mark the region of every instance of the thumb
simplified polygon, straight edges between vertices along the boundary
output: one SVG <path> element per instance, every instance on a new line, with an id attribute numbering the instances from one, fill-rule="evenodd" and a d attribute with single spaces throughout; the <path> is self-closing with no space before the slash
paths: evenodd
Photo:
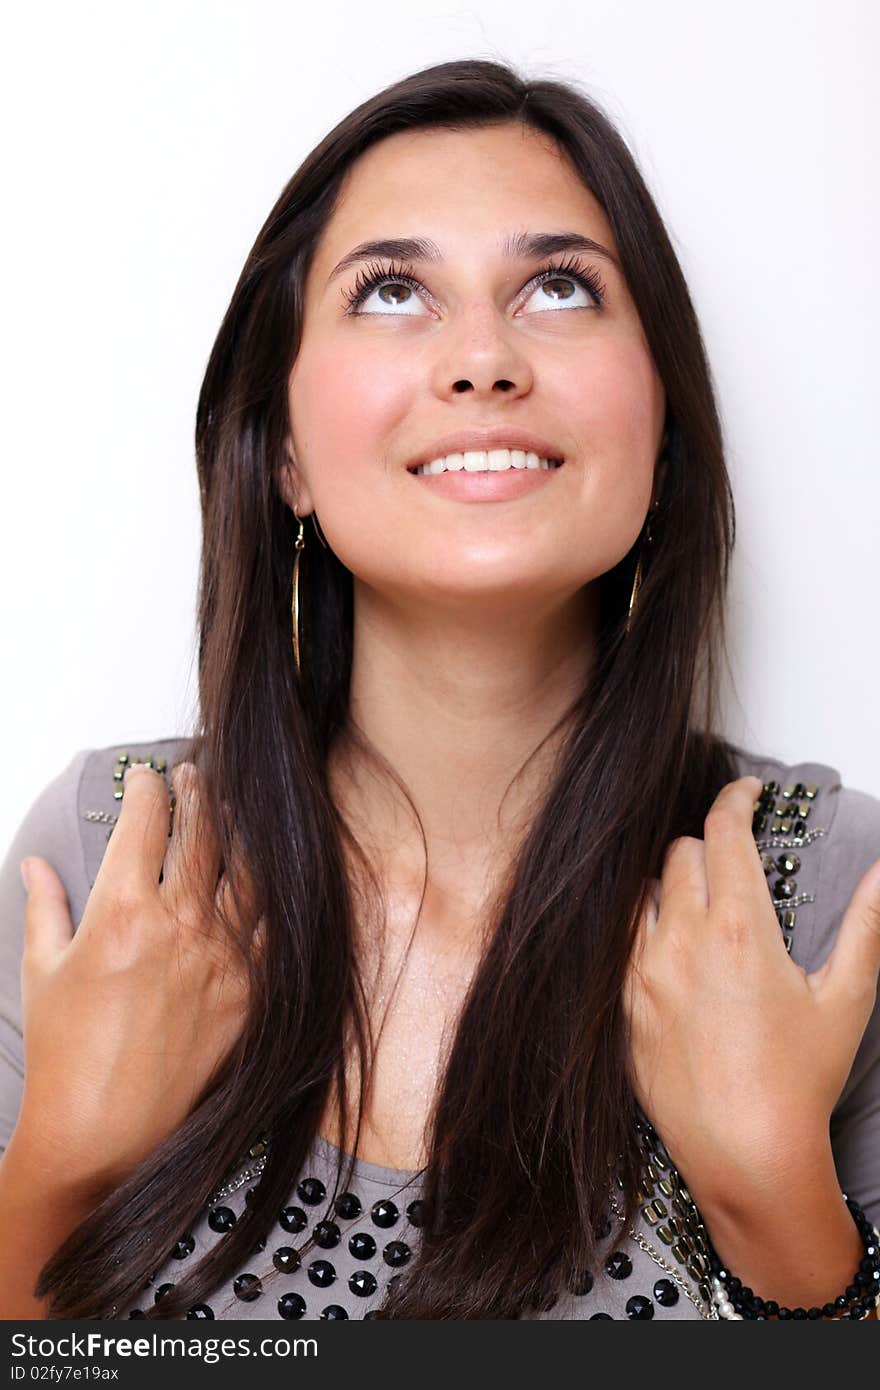
<path id="1" fill-rule="evenodd" d="M 855 889 L 841 923 L 835 945 L 818 973 L 822 984 L 850 998 L 875 997 L 880 966 L 880 860 L 877 860 L 866 872 Z"/>
<path id="2" fill-rule="evenodd" d="M 62 950 L 68 946 L 73 934 L 73 926 L 66 891 L 59 875 L 49 862 L 37 856 L 30 856 L 22 862 L 21 870 L 27 896 L 24 923 L 24 954 L 48 966 Z"/>

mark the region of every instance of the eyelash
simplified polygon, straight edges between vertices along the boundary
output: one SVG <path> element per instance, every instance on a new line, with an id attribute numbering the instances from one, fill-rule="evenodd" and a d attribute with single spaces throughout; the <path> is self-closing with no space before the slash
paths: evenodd
<path id="1" fill-rule="evenodd" d="M 413 273 L 413 267 L 408 264 L 397 266 L 393 261 L 387 269 L 377 262 L 372 262 L 363 270 L 359 271 L 353 289 L 344 293 L 346 313 L 355 314 L 359 306 L 375 288 L 386 283 L 404 283 L 418 293 L 423 287 Z M 594 297 L 600 309 L 606 303 L 606 288 L 597 272 L 574 256 L 570 256 L 565 262 L 549 264 L 535 274 L 528 283 L 535 287 L 559 276 L 571 278 Z"/>

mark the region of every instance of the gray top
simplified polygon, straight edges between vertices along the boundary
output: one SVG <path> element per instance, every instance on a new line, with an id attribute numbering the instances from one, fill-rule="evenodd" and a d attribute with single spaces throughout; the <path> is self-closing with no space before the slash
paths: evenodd
<path id="1" fill-rule="evenodd" d="M 313 1143 L 305 1168 L 269 1236 L 235 1278 L 187 1316 L 241 1319 L 367 1317 L 381 1302 L 388 1280 L 404 1269 L 419 1239 L 419 1176 L 357 1160 L 346 1194 L 337 1189 L 338 1150 L 320 1137 Z M 754 828 L 782 932 L 795 961 L 811 972 L 826 958 L 856 883 L 880 853 L 880 799 L 842 785 L 836 769 L 812 761 L 793 765 L 738 750 L 739 771 L 776 783 L 765 821 Z M 24 819 L 0 869 L 0 1150 L 6 1145 L 18 1114 L 23 1086 L 20 973 L 25 895 L 18 871 L 21 858 L 34 853 L 53 863 L 67 889 L 74 926 L 79 924 L 119 807 L 121 754 L 132 760 L 164 760 L 167 773 L 177 760 L 180 738 L 80 751 L 37 798 Z M 632 1228 L 624 1231 L 613 1213 L 598 1268 L 552 1308 L 525 1314 L 529 1317 L 570 1319 L 644 1317 L 697 1319 L 708 1316 L 704 1234 L 700 1219 L 658 1136 L 649 1127 L 642 1133 L 644 1203 Z M 860 1202 L 874 1224 L 880 1224 L 880 1007 L 877 1003 L 832 1119 L 831 1136 L 841 1187 Z M 142 1311 L 242 1214 L 248 1189 L 258 1180 L 264 1158 L 257 1143 L 207 1203 L 203 1217 L 181 1240 L 137 1301 Z M 124 1308 L 116 1316 L 139 1316 L 134 1308 Z"/>

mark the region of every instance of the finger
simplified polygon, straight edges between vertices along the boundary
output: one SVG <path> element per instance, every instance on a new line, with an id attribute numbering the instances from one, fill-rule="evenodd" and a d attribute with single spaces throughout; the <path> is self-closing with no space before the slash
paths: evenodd
<path id="1" fill-rule="evenodd" d="M 117 888 L 123 884 L 132 886 L 136 891 L 148 892 L 157 888 L 168 841 L 170 809 L 170 799 L 164 776 L 143 763 L 129 765 L 125 772 L 119 816 L 106 847 L 99 872 L 102 883 L 110 883 Z"/>
<path id="2" fill-rule="evenodd" d="M 680 914 L 705 910 L 708 905 L 708 891 L 703 842 L 693 837 L 683 836 L 673 841 L 667 849 L 662 870 L 660 886 L 658 927 L 666 917 L 673 918 Z"/>
<path id="3" fill-rule="evenodd" d="M 751 827 L 754 813 L 754 805 L 763 785 L 757 776 L 745 776 L 725 785 L 718 794 L 704 821 L 705 858 L 710 908 L 728 903 L 742 905 L 744 900 L 766 906 L 768 899 L 766 879 Z"/>
<path id="4" fill-rule="evenodd" d="M 203 782 L 194 764 L 188 762 L 175 765 L 171 775 L 176 800 L 173 832 L 166 852 L 163 876 L 163 891 L 168 898 L 180 902 L 185 895 L 197 892 L 208 905 L 213 901 L 220 869 L 220 851 L 216 834 L 204 799 Z"/>
<path id="5" fill-rule="evenodd" d="M 49 966 L 69 944 L 73 934 L 73 927 L 66 890 L 57 872 L 49 862 L 37 856 L 29 856 L 24 862 L 27 871 L 26 900 L 24 919 L 23 959 Z"/>
<path id="6" fill-rule="evenodd" d="M 876 993 L 880 966 L 880 859 L 872 865 L 859 882 L 843 917 L 833 949 L 816 975 L 820 978 L 823 985 L 851 1000 L 873 999 Z"/>

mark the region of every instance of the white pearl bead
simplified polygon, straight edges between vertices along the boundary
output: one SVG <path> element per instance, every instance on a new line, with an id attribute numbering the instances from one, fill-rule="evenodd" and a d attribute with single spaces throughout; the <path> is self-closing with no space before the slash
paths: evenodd
<path id="1" fill-rule="evenodd" d="M 726 1319 L 731 1319 L 736 1316 L 734 1307 L 732 1303 L 726 1299 L 719 1301 L 718 1305 L 720 1316 Z"/>

